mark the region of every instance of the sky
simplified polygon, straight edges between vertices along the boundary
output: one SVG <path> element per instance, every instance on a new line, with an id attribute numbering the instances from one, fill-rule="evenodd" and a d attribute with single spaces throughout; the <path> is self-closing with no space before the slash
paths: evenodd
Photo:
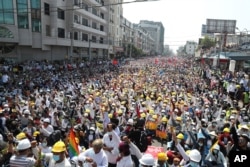
<path id="1" fill-rule="evenodd" d="M 202 24 L 206 24 L 206 19 L 215 19 L 236 20 L 236 27 L 240 28 L 236 32 L 236 33 L 240 31 L 245 32 L 248 30 L 250 34 L 250 0 L 157 0 L 159 1 L 143 2 L 139 2 L 127 4 L 123 4 L 123 16 L 131 22 L 134 23 L 139 23 L 140 20 L 147 20 L 159 22 L 163 22 L 162 23 L 165 29 L 164 44 L 168 44 L 174 52 L 181 46 L 185 45 L 186 41 L 194 41 L 198 42 L 198 40 L 201 36 L 201 32 Z M 124 0 L 124 2 L 135 1 L 133 0 Z"/>

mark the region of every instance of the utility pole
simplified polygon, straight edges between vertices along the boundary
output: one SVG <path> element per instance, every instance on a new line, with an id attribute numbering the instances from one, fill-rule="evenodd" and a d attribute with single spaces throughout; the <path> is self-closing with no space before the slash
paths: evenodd
<path id="1" fill-rule="evenodd" d="M 73 27 L 72 30 L 70 34 L 71 40 L 70 53 L 70 61 L 72 64 L 73 51 Z"/>
<path id="2" fill-rule="evenodd" d="M 130 41 L 130 59 L 131 57 L 132 47 L 132 43 Z"/>

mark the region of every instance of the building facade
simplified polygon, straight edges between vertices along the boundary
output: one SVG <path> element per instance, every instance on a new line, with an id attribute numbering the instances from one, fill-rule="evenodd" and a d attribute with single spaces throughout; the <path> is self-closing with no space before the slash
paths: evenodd
<path id="1" fill-rule="evenodd" d="M 108 31 L 109 49 L 109 57 L 113 57 L 121 55 L 124 51 L 124 49 L 122 45 L 123 36 L 122 29 L 123 14 L 123 10 L 122 6 L 123 0 L 109 0 L 104 2 L 108 9 Z"/>
<path id="2" fill-rule="evenodd" d="M 76 57 L 91 57 L 108 56 L 108 48 L 109 48 L 107 36 L 108 36 L 108 12 L 107 7 L 103 6 L 104 2 L 100 0 L 58 0 L 54 1 L 48 0 L 0 0 L 0 46 L 1 48 L 0 57 L 11 58 L 18 61 L 31 60 L 55 60 Z"/>
<path id="3" fill-rule="evenodd" d="M 193 41 L 187 41 L 185 47 L 185 51 L 187 55 L 193 55 L 194 57 L 195 53 L 197 47 L 197 43 Z"/>
<path id="4" fill-rule="evenodd" d="M 155 54 L 160 55 L 163 53 L 164 49 L 164 33 L 165 31 L 162 23 L 160 22 L 156 22 L 144 20 L 141 20 L 139 24 L 139 25 L 149 33 L 154 40 L 155 42 L 154 47 L 155 45 Z"/>

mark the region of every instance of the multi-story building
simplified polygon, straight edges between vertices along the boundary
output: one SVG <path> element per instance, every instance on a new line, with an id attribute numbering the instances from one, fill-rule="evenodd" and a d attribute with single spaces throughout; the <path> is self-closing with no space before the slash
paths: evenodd
<path id="1" fill-rule="evenodd" d="M 139 25 L 149 33 L 154 40 L 155 42 L 155 51 L 156 53 L 154 54 L 162 54 L 164 49 L 164 31 L 165 31 L 162 23 L 160 22 L 156 22 L 144 20 L 141 20 L 139 24 Z"/>
<path id="2" fill-rule="evenodd" d="M 155 46 L 154 43 L 155 45 L 155 40 L 151 37 L 150 33 L 145 30 L 145 29 L 140 26 L 140 24 L 134 24 L 134 32 L 135 30 L 134 37 L 134 43 L 135 47 L 142 50 L 143 54 L 150 55 L 153 50 Z"/>
<path id="3" fill-rule="evenodd" d="M 197 47 L 197 43 L 193 41 L 187 41 L 185 47 L 185 51 L 187 55 L 195 55 L 195 52 Z"/>
<path id="4" fill-rule="evenodd" d="M 125 51 L 124 55 L 127 56 L 129 55 L 131 57 L 132 52 L 131 48 L 132 50 L 132 45 L 134 45 L 134 30 L 133 23 L 130 22 L 130 21 L 123 17 L 122 31 L 123 35 L 123 47 L 127 48 L 125 50 Z"/>
<path id="5" fill-rule="evenodd" d="M 106 6 L 108 7 L 108 23 L 109 31 L 108 29 L 109 48 L 109 56 L 121 55 L 122 52 L 124 52 L 124 49 L 122 45 L 122 40 L 123 36 L 122 29 L 123 11 L 122 4 L 123 0 L 106 0 L 108 1 L 104 1 Z"/>
<path id="6" fill-rule="evenodd" d="M 0 46 L 1 48 L 0 57 L 11 57 L 19 61 L 28 60 L 40 60 L 45 59 L 52 60 L 68 58 L 76 56 L 81 57 L 108 56 L 108 44 L 107 40 L 108 30 L 108 11 L 106 7 L 101 5 L 105 3 L 101 0 L 21 0 L 0 0 Z"/>

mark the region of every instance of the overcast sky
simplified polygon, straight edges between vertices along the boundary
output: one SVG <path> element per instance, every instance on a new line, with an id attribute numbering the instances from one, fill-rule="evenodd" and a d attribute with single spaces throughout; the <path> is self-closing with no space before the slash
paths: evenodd
<path id="1" fill-rule="evenodd" d="M 174 52 L 180 46 L 185 44 L 187 40 L 192 40 L 198 42 L 198 38 L 201 37 L 201 30 L 202 24 L 206 24 L 206 19 L 216 19 L 237 20 L 236 25 L 242 32 L 245 29 L 249 30 L 250 34 L 250 0 L 161 0 L 157 1 L 147 2 L 142 2 L 127 4 L 123 5 L 123 16 L 133 23 L 137 23 L 141 20 L 159 21 L 163 23 L 165 30 L 164 44 L 168 44 Z M 135 0 L 124 0 L 124 2 L 133 1 Z"/>

